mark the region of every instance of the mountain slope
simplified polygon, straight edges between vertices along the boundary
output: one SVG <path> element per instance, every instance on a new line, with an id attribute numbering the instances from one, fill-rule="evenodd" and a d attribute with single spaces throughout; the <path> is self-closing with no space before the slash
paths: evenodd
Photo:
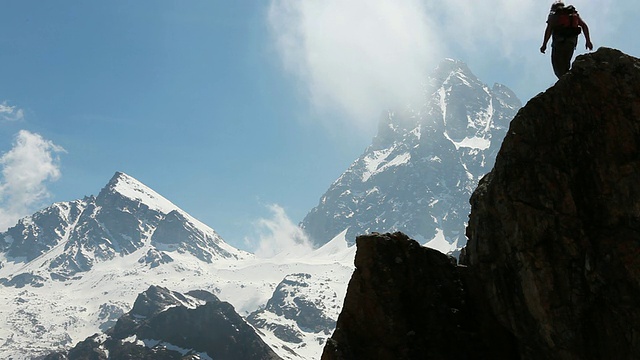
<path id="1" fill-rule="evenodd" d="M 18 224 L 0 235 L 7 264 L 14 264 L 13 268 L 29 263 L 34 275 L 61 280 L 67 279 L 79 273 L 88 271 L 98 262 L 111 260 L 117 257 L 130 254 L 144 247 L 168 259 L 170 252 L 190 253 L 204 261 L 211 262 L 215 259 L 244 258 L 250 255 L 228 245 L 210 228 L 189 215 L 151 189 L 126 174 L 117 172 L 97 197 L 86 197 L 82 200 L 56 204 L 33 215 L 20 220 Z"/>
<path id="2" fill-rule="evenodd" d="M 205 291 L 194 291 L 183 295 L 158 286 L 152 286 L 138 296 L 131 311 L 120 318 L 113 329 L 109 330 L 105 335 L 95 335 L 81 342 L 67 353 L 50 354 L 47 358 L 52 359 L 65 355 L 71 360 L 96 357 L 105 358 L 168 359 L 181 359 L 189 354 L 200 359 L 253 359 L 276 360 L 280 359 L 262 340 L 250 326 L 237 314 L 229 303 L 222 302 L 214 295 Z"/>
<path id="3" fill-rule="evenodd" d="M 323 267 L 322 271 L 309 271 L 289 274 L 276 286 L 271 297 L 264 306 L 253 312 L 247 317 L 247 321 L 263 334 L 268 343 L 285 359 L 315 359 L 319 357 L 327 339 L 333 332 L 344 298 L 347 280 L 353 271 L 352 265 L 355 254 L 355 246 L 348 247 L 344 232 L 302 260 L 307 262 L 320 264 L 330 259 L 334 263 Z"/>
<path id="4" fill-rule="evenodd" d="M 194 290 L 206 291 L 231 304 L 242 317 L 265 307 L 278 285 L 291 274 L 306 273 L 314 279 L 331 280 L 327 287 L 315 282 L 305 284 L 311 293 L 342 298 L 353 267 L 354 248 L 348 249 L 344 237 L 305 256 L 262 259 L 229 246 L 212 229 L 198 221 L 163 197 L 128 175 L 117 173 L 98 195 L 75 201 L 55 204 L 19 221 L 17 225 L 0 235 L 2 247 L 0 254 L 0 358 L 29 359 L 55 351 L 68 349 L 81 340 L 89 347 L 99 339 L 89 337 L 113 327 L 121 316 L 130 311 L 137 296 L 151 286 L 161 286 L 185 294 Z M 259 334 L 280 357 L 287 359 L 315 358 L 319 356 L 328 331 L 318 332 L 313 328 L 299 330 L 305 341 L 312 338 L 315 343 L 289 343 L 277 338 L 267 329 L 260 328 Z M 318 306 L 318 318 L 336 323 L 338 309 Z M 281 326 L 279 321 L 293 321 L 276 317 L 270 319 L 269 325 Z"/>
<path id="5" fill-rule="evenodd" d="M 531 100 L 514 119 L 492 172 L 481 182 L 471 199 L 472 204 L 466 262 L 480 284 L 484 284 L 480 291 L 499 321 L 516 339 L 522 359 L 634 359 L 640 356 L 640 240 L 640 60 L 614 49 L 600 48 L 595 52 L 577 57 L 570 71 L 551 88 Z"/>
<path id="6" fill-rule="evenodd" d="M 491 167 L 511 119 L 522 104 L 506 86 L 496 84 L 491 89 L 479 81 L 461 61 L 445 60 L 427 81 L 424 104 L 391 112 L 380 124 L 377 135 L 362 155 L 333 183 L 315 208 L 309 212 L 301 224 L 317 246 L 325 243 L 347 228 L 346 239 L 355 239 L 356 235 L 373 232 L 402 231 L 445 252 L 465 244 L 464 228 L 469 211 L 468 199 L 479 180 Z"/>

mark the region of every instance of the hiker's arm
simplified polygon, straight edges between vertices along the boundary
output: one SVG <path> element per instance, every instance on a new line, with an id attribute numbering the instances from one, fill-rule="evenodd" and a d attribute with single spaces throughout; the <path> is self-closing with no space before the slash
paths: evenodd
<path id="1" fill-rule="evenodd" d="M 544 35 L 543 43 L 540 49 L 540 52 L 544 54 L 546 50 L 547 46 L 547 44 L 552 34 L 552 32 L 551 27 L 547 24 Z"/>
<path id="2" fill-rule="evenodd" d="M 591 41 L 590 36 L 589 29 L 586 23 L 580 18 L 579 19 L 579 24 L 583 31 L 586 41 L 586 48 L 590 50 L 593 50 L 593 45 Z"/>

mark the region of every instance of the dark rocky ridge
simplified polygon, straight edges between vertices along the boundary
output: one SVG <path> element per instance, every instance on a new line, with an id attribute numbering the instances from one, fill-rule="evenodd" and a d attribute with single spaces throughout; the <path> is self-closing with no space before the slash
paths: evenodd
<path id="1" fill-rule="evenodd" d="M 350 281 L 343 309 L 338 320 L 336 330 L 325 347 L 322 358 L 326 360 L 341 359 L 498 359 L 508 357 L 514 350 L 508 346 L 513 343 L 509 335 L 489 321 L 485 327 L 481 327 L 482 309 L 474 306 L 465 290 L 465 269 L 455 265 L 455 260 L 435 250 L 424 247 L 404 234 L 375 234 L 357 237 L 356 269 Z M 492 331 L 492 337 L 483 337 L 482 331 Z M 485 345 L 484 340 L 495 342 L 495 346 Z"/>
<path id="2" fill-rule="evenodd" d="M 523 358 L 596 359 L 610 358 L 627 359 L 640 357 L 640 205 L 640 60 L 611 49 L 600 49 L 596 53 L 579 57 L 570 73 L 545 93 L 533 98 L 514 119 L 491 174 L 483 180 L 471 200 L 472 208 L 468 230 L 468 263 L 484 286 L 482 296 L 491 299 L 492 309 L 502 324 L 519 339 Z"/>
<path id="3" fill-rule="evenodd" d="M 472 208 L 467 233 L 469 240 L 461 260 L 465 266 L 453 266 L 443 257 L 402 238 L 400 234 L 359 237 L 356 267 L 335 332 L 325 348 L 322 359 L 486 359 L 640 359 L 640 190 L 640 60 L 612 49 L 602 48 L 596 52 L 578 57 L 571 71 L 559 80 L 555 86 L 531 100 L 513 120 L 491 173 L 482 180 L 471 199 Z"/>
<path id="4" fill-rule="evenodd" d="M 96 334 L 79 343 L 67 352 L 61 352 L 48 355 L 45 360 L 64 359 L 74 360 L 87 359 L 181 359 L 200 359 L 199 354 L 205 354 L 211 358 L 223 360 L 248 359 L 263 360 L 279 360 L 280 358 L 235 311 L 231 304 L 219 300 L 215 295 L 202 290 L 192 291 L 184 295 L 158 286 L 152 286 L 138 296 L 131 311 L 118 319 L 117 324 L 103 335 Z M 141 345 L 138 341 L 144 341 L 146 345 Z M 184 350 L 179 352 L 174 347 Z"/>

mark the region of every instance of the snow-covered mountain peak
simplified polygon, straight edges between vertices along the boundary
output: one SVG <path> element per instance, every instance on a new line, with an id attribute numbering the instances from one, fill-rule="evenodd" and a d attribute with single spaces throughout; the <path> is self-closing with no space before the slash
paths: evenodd
<path id="1" fill-rule="evenodd" d="M 442 74 L 460 70 L 466 72 L 470 72 L 469 68 L 463 61 L 455 59 L 449 58 L 444 58 L 438 65 L 433 72 L 433 73 L 437 74 L 438 73 Z"/>
<path id="2" fill-rule="evenodd" d="M 440 249 L 450 248 L 447 244 L 460 246 L 465 243 L 464 229 L 469 210 L 468 200 L 479 179 L 490 170 L 509 123 L 521 105 L 514 93 L 505 86 L 496 84 L 491 88 L 480 81 L 462 61 L 445 59 L 426 80 L 425 97 L 421 103 L 410 104 L 400 109 L 391 109 L 379 124 L 377 135 L 361 156 L 336 180 L 322 197 L 319 204 L 303 220 L 302 225 L 316 246 L 321 246 L 347 228 L 346 239 L 351 242 L 358 235 L 373 232 L 383 233 L 401 231 L 424 243 L 438 244 Z"/>
<path id="3" fill-rule="evenodd" d="M 446 59 L 440 62 L 440 63 L 432 73 L 429 79 L 431 84 L 435 85 L 448 83 L 453 79 L 457 79 L 461 80 L 468 85 L 472 82 L 476 82 L 477 79 L 465 63 L 459 60 L 450 59 Z"/>
<path id="4" fill-rule="evenodd" d="M 115 174 L 100 193 L 98 197 L 104 197 L 110 194 L 118 194 L 128 199 L 145 204 L 150 209 L 166 214 L 179 208 L 171 202 L 138 180 L 122 172 L 116 172 Z"/>
<path id="5" fill-rule="evenodd" d="M 187 253 L 202 261 L 209 263 L 226 259 L 251 258 L 250 254 L 230 246 L 212 229 L 199 221 L 144 184 L 126 174 L 117 172 L 96 197 L 86 197 L 81 200 L 55 204 L 24 219 L 4 233 L 0 233 L 0 252 L 17 267 L 24 267 L 24 278 L 32 282 L 34 276 L 65 281 L 90 270 L 99 263 L 130 255 L 150 266 L 171 262 L 177 253 Z M 13 273 L 8 267 L 0 272 Z"/>

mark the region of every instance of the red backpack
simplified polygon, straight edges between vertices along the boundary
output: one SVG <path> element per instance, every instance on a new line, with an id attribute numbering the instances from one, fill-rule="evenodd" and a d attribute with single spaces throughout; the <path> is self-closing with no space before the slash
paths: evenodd
<path id="1" fill-rule="evenodd" d="M 578 36 L 581 32 L 581 28 L 579 25 L 579 16 L 577 11 L 573 5 L 570 5 L 566 7 L 558 7 L 552 10 L 549 16 L 549 23 L 555 36 L 567 37 Z"/>

